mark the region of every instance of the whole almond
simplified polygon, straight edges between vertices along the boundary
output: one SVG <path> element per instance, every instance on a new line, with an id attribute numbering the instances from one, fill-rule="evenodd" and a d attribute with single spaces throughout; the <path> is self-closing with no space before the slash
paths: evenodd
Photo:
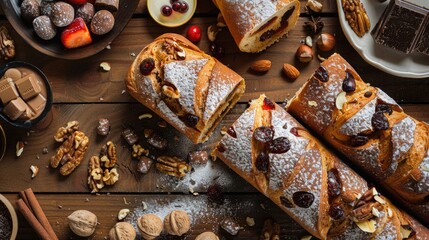
<path id="1" fill-rule="evenodd" d="M 266 71 L 270 70 L 272 64 L 270 60 L 257 60 L 252 63 L 250 67 L 253 71 L 262 73 L 263 72 L 268 72 Z"/>
<path id="2" fill-rule="evenodd" d="M 284 73 L 289 79 L 294 80 L 298 78 L 300 74 L 299 70 L 291 64 L 285 63 L 283 66 L 283 71 Z"/>

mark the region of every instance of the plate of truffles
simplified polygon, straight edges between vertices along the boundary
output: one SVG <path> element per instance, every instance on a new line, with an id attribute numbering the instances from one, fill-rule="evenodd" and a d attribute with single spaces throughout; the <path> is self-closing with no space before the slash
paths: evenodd
<path id="1" fill-rule="evenodd" d="M 387 1 L 359 0 L 360 4 L 355 5 L 356 1 L 348 0 L 337 0 L 337 4 L 340 22 L 341 26 L 346 37 L 355 50 L 359 53 L 364 60 L 375 67 L 390 74 L 401 77 L 416 78 L 422 78 L 429 77 L 429 21 L 425 21 L 429 16 L 429 1 L 423 0 L 397 0 Z M 355 13 L 359 10 L 358 14 Z"/>
<path id="2" fill-rule="evenodd" d="M 31 46 L 40 52 L 50 56 L 65 59 L 79 59 L 91 56 L 101 51 L 115 39 L 124 28 L 132 16 L 140 0 L 72 0 L 56 1 L 20 0 L 1 0 L 0 4 L 7 18 L 17 33 Z"/>

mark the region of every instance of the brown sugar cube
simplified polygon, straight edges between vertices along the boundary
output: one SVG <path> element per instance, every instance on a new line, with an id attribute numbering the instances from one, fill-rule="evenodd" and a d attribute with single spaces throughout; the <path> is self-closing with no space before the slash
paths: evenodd
<path id="1" fill-rule="evenodd" d="M 22 74 L 20 70 L 16 68 L 9 68 L 4 74 L 3 78 L 10 78 L 14 81 L 16 81 L 22 77 Z"/>
<path id="2" fill-rule="evenodd" d="M 0 98 L 3 104 L 4 105 L 5 105 L 10 101 L 19 97 L 19 95 L 15 85 L 12 79 L 11 78 L 7 78 L 0 81 Z"/>
<path id="3" fill-rule="evenodd" d="M 95 3 L 95 7 L 98 9 L 104 9 L 113 12 L 117 11 L 119 6 L 119 0 L 96 0 Z"/>
<path id="4" fill-rule="evenodd" d="M 15 83 L 18 89 L 19 93 L 24 100 L 27 100 L 37 95 L 37 94 L 41 92 L 41 89 L 36 80 L 34 74 L 30 74 L 16 81 Z"/>
<path id="5" fill-rule="evenodd" d="M 20 98 L 18 98 L 11 101 L 7 104 L 3 110 L 4 113 L 13 121 L 17 119 L 19 117 L 25 112 L 28 107 L 26 103 Z"/>
<path id="6" fill-rule="evenodd" d="M 42 112 L 44 108 L 46 103 L 46 98 L 44 97 L 40 94 L 39 94 L 35 97 L 30 99 L 27 103 L 32 110 L 36 113 Z"/>

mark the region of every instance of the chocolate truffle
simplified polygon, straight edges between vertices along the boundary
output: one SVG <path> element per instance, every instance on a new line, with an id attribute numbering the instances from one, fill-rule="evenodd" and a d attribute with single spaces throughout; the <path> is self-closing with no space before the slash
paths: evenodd
<path id="1" fill-rule="evenodd" d="M 33 21 L 33 27 L 37 35 L 41 38 L 45 40 L 49 40 L 55 37 L 57 31 L 55 25 L 54 25 L 49 17 L 45 15 L 37 17 Z"/>
<path id="2" fill-rule="evenodd" d="M 40 15 L 45 15 L 51 17 L 52 15 L 52 9 L 55 2 L 51 1 L 42 0 L 41 4 L 40 5 Z"/>
<path id="3" fill-rule="evenodd" d="M 20 8 L 21 12 L 21 16 L 27 21 L 31 23 L 34 19 L 40 15 L 40 6 L 39 1 L 35 0 L 24 0 L 21 4 Z"/>
<path id="4" fill-rule="evenodd" d="M 55 3 L 52 8 L 52 21 L 56 27 L 64 27 L 70 24 L 74 19 L 74 10 L 73 6 L 67 3 L 63 2 L 60 1 Z"/>
<path id="5" fill-rule="evenodd" d="M 77 9 L 76 13 L 76 17 L 81 17 L 88 26 L 90 24 L 95 12 L 93 4 L 92 4 L 88 2 L 82 5 Z"/>
<path id="6" fill-rule="evenodd" d="M 90 26 L 91 32 L 97 35 L 103 35 L 109 32 L 113 28 L 115 21 L 114 16 L 109 11 L 105 10 L 101 10 L 96 13 L 95 14 L 91 22 Z"/>

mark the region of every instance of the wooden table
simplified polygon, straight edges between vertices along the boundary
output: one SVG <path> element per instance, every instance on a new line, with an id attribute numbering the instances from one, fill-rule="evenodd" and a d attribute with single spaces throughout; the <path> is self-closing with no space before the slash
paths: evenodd
<path id="1" fill-rule="evenodd" d="M 116 216 L 120 209 L 127 208 L 132 211 L 126 220 L 135 223 L 135 218 L 144 213 L 157 213 L 162 217 L 175 208 L 184 209 L 190 212 L 193 222 L 191 231 L 186 239 L 192 239 L 198 234 L 206 230 L 217 231 L 219 222 L 225 217 L 234 217 L 244 228 L 235 239 L 258 239 L 264 219 L 272 217 L 282 225 L 282 239 L 298 239 L 307 233 L 277 207 L 219 161 L 211 162 L 204 167 L 197 168 L 189 177 L 179 181 L 158 172 L 153 167 L 147 175 L 136 174 L 136 161 L 131 158 L 130 151 L 120 136 L 122 124 L 131 124 L 142 136 L 142 129 L 151 127 L 169 140 L 168 150 L 164 153 L 186 158 L 188 152 L 201 149 L 210 151 L 221 136 L 218 128 L 208 143 L 200 145 L 193 144 L 171 127 L 163 128 L 158 127 L 159 118 L 139 120 L 137 116 L 150 111 L 138 103 L 126 93 L 123 80 L 126 72 L 134 57 L 144 46 L 163 33 L 170 32 L 185 34 L 187 27 L 195 24 L 205 31 L 209 25 L 216 23 L 217 10 L 210 1 L 200 0 L 194 18 L 184 26 L 170 29 L 159 26 L 147 14 L 146 1 L 142 0 L 134 16 L 123 31 L 111 45 L 111 49 L 85 59 L 73 61 L 55 59 L 41 54 L 28 46 L 12 29 L 5 18 L 1 17 L 1 24 L 9 27 L 17 45 L 17 59 L 35 64 L 43 70 L 51 82 L 54 94 L 53 121 L 46 130 L 23 131 L 4 125 L 7 135 L 7 154 L 0 164 L 0 192 L 13 202 L 18 198 L 18 192 L 30 187 L 34 190 L 49 220 L 60 239 L 79 239 L 68 229 L 67 216 L 75 210 L 84 209 L 94 212 L 98 217 L 99 225 L 91 239 L 107 239 L 109 229 L 117 222 Z M 264 52 L 257 54 L 240 53 L 228 31 L 222 31 L 218 39 L 226 49 L 226 56 L 220 60 L 246 78 L 247 90 L 240 102 L 226 117 L 220 125 L 228 126 L 245 110 L 248 101 L 264 93 L 277 102 L 282 102 L 292 96 L 317 67 L 319 63 L 317 59 L 306 65 L 298 64 L 294 57 L 295 50 L 307 35 L 302 26 L 309 19 L 303 8 L 306 1 L 301 0 L 302 12 L 296 27 L 284 38 Z M 322 20 L 325 24 L 323 31 L 335 34 L 337 39 L 336 52 L 340 53 L 353 65 L 366 81 L 381 88 L 401 104 L 408 113 L 420 120 L 429 120 L 429 79 L 406 79 L 389 75 L 365 63 L 344 37 L 339 24 L 335 1 L 326 0 Z M 69 177 L 62 177 L 57 170 L 48 167 L 49 159 L 58 145 L 54 142 L 53 135 L 56 130 L 70 120 L 78 120 L 81 124 L 81 129 L 88 134 L 91 141 L 87 154 L 81 165 Z M 101 146 L 109 140 L 114 141 L 118 146 L 120 180 L 112 187 L 103 189 L 99 195 L 91 194 L 87 186 L 87 169 L 89 156 L 97 155 Z M 215 183 L 223 187 L 226 201 L 224 205 L 218 206 L 208 202 L 206 193 L 207 187 Z M 272 69 L 265 75 L 254 75 L 248 71 L 249 64 L 256 59 L 270 59 L 273 63 Z M 283 63 L 296 63 L 302 75 L 294 82 L 288 81 L 281 72 Z M 97 137 L 95 128 L 100 117 L 109 118 L 112 128 L 110 135 L 105 138 Z M 35 239 L 34 232 L 19 213 L 19 228 L 18 239 Z M 18 140 L 26 141 L 24 152 L 18 159 L 15 155 L 15 145 Z M 31 179 L 30 165 L 37 165 L 41 170 L 36 178 Z M 111 63 L 111 72 L 101 71 L 99 64 L 104 61 Z M 207 52 L 209 42 L 204 34 L 199 47 Z M 246 217 L 254 217 L 256 225 L 252 227 L 246 226 Z M 143 210 L 143 201 L 147 204 L 147 210 Z M 42 152 L 45 147 L 49 150 L 46 155 Z M 190 194 L 190 189 L 200 194 Z M 152 150 L 155 155 L 162 154 Z"/>

